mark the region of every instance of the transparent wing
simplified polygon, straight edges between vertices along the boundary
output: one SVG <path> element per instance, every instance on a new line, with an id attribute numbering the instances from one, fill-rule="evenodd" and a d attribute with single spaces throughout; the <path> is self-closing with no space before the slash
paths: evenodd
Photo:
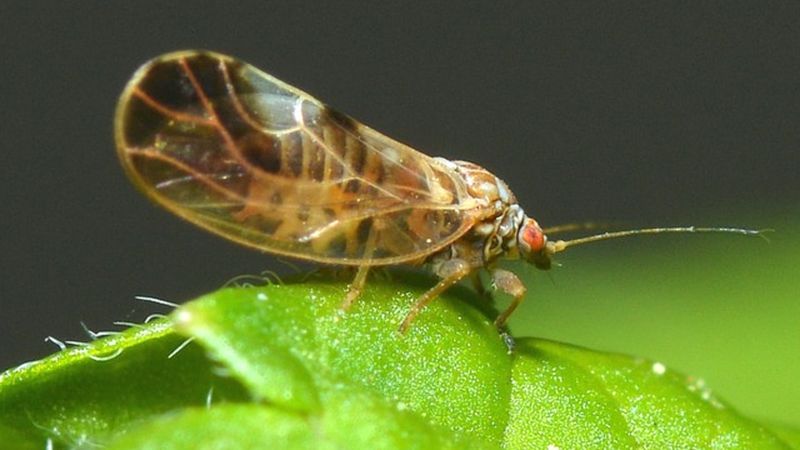
<path id="1" fill-rule="evenodd" d="M 451 243 L 472 227 L 476 204 L 466 192 L 463 179 L 446 164 L 416 151 L 334 111 L 307 94 L 233 58 L 213 53 L 189 51 L 164 55 L 142 66 L 127 86 L 118 105 L 115 126 L 118 153 L 129 176 L 150 198 L 187 220 L 241 244 L 284 255 L 338 264 L 381 265 L 417 260 Z"/>

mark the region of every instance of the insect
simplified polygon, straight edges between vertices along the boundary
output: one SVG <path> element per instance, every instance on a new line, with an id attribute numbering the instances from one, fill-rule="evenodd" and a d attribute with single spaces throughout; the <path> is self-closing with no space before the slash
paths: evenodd
<path id="1" fill-rule="evenodd" d="M 506 183 L 476 164 L 427 156 L 330 108 L 309 95 L 237 59 L 212 52 L 186 51 L 163 55 L 141 66 L 124 90 L 116 111 L 115 132 L 118 154 L 129 177 L 152 200 L 186 220 L 240 244 L 280 255 L 357 268 L 355 277 L 344 297 L 342 308 L 346 309 L 362 294 L 371 267 L 395 265 L 428 265 L 441 280 L 413 303 L 399 330 L 404 333 L 418 314 L 441 293 L 464 278 L 475 278 L 482 268 L 489 271 L 494 288 L 511 296 L 510 304 L 494 322 L 501 328 L 523 299 L 527 288 L 513 272 L 496 267 L 500 258 L 523 259 L 541 269 L 549 269 L 553 255 L 575 245 L 631 235 L 676 232 L 728 232 L 751 235 L 759 231 L 731 228 L 668 227 L 604 233 L 567 241 L 551 241 L 537 221 L 526 215 Z"/>

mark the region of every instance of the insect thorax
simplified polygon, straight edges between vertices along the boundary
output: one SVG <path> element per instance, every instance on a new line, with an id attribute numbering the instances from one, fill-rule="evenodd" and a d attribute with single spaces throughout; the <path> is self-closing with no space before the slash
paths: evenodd
<path id="1" fill-rule="evenodd" d="M 473 163 L 464 161 L 447 162 L 463 177 L 468 193 L 479 206 L 475 218 L 476 222 L 467 233 L 448 247 L 430 258 L 429 262 L 435 265 L 449 259 L 459 258 L 465 260 L 473 267 L 489 266 L 500 256 L 517 257 L 517 234 L 526 217 L 513 194 L 505 183 L 487 170 Z"/>

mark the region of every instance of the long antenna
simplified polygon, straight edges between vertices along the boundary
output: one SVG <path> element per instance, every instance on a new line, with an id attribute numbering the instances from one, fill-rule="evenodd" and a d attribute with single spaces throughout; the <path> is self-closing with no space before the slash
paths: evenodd
<path id="1" fill-rule="evenodd" d="M 764 232 L 773 230 L 756 230 L 739 228 L 719 227 L 702 227 L 686 226 L 684 227 L 669 227 L 649 228 L 611 232 L 607 232 L 595 235 L 569 240 L 559 240 L 552 243 L 552 252 L 555 253 L 562 251 L 569 247 L 575 246 L 598 241 L 640 235 L 660 234 L 671 233 L 730 233 L 751 236 L 758 236 L 766 239 L 763 235 Z"/>
<path id="2" fill-rule="evenodd" d="M 545 234 L 549 236 L 562 233 L 576 231 L 595 230 L 604 229 L 606 230 L 611 228 L 618 224 L 610 222 L 581 222 L 577 223 L 561 224 L 547 227 L 542 230 Z"/>

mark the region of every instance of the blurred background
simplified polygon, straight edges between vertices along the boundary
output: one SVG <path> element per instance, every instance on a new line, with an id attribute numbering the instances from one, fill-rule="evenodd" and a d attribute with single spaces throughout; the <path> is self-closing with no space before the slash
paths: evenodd
<path id="1" fill-rule="evenodd" d="M 456 8 L 433 2 L 31 2 L 0 3 L 0 172 L 2 176 L 0 246 L 0 371 L 58 350 L 44 338 L 87 340 L 80 323 L 94 330 L 114 329 L 114 320 L 139 320 L 162 308 L 133 300 L 135 295 L 153 295 L 179 303 L 216 288 L 235 276 L 270 269 L 293 272 L 273 257 L 238 247 L 204 232 L 151 205 L 128 182 L 117 163 L 112 136 L 112 117 L 117 97 L 136 67 L 154 56 L 179 49 L 206 48 L 234 55 L 299 87 L 360 120 L 431 155 L 476 161 L 506 180 L 528 212 L 545 226 L 587 220 L 614 222 L 623 226 L 720 225 L 775 229 L 768 240 L 735 236 L 668 236 L 607 242 L 571 250 L 559 259 L 561 266 L 546 274 L 512 264 L 529 281 L 529 297 L 512 322 L 517 334 L 547 337 L 597 349 L 640 355 L 704 379 L 714 392 L 751 417 L 800 425 L 800 164 L 800 2 L 758 2 L 489 2 Z"/>

